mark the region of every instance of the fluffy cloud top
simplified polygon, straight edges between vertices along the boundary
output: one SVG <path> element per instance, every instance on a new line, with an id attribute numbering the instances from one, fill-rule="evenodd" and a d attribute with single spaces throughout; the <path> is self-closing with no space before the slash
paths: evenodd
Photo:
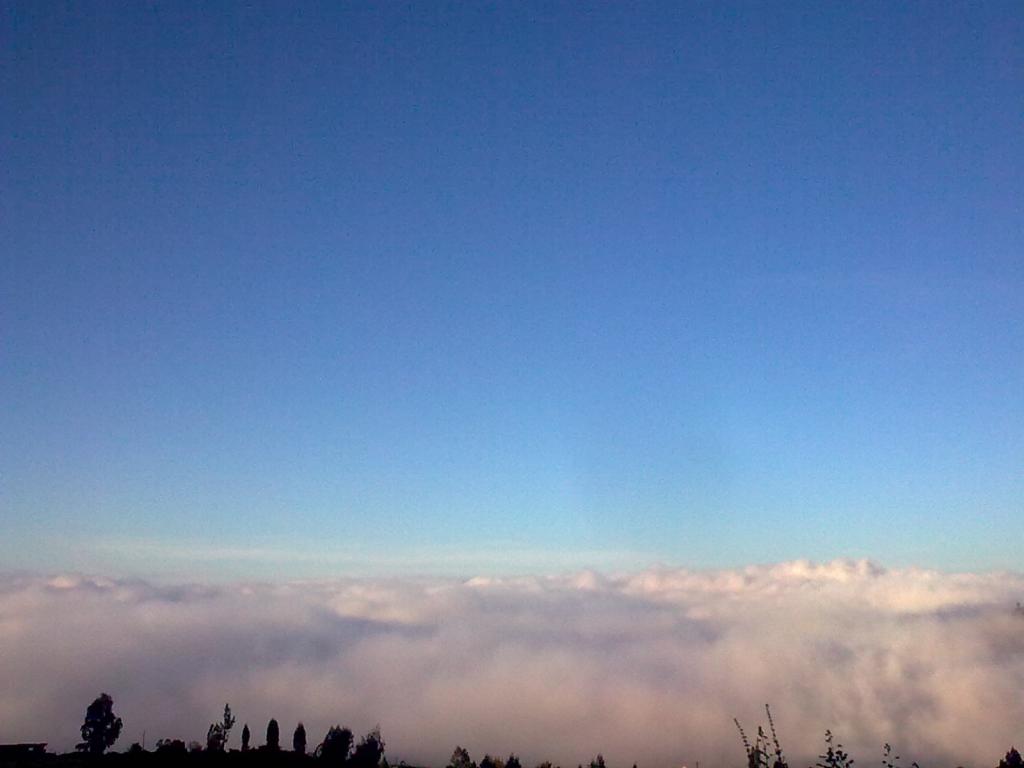
<path id="1" fill-rule="evenodd" d="M 380 722 L 392 759 L 442 766 L 456 744 L 467 745 L 474 757 L 518 751 L 526 764 L 548 759 L 571 767 L 602 751 L 611 766 L 742 765 L 744 756 L 731 717 L 753 727 L 763 720 L 763 702 L 770 702 L 793 768 L 813 763 L 825 728 L 831 728 L 864 767 L 879 759 L 881 743 L 891 741 L 910 763 L 991 767 L 1012 742 L 1024 745 L 1024 619 L 1013 607 L 1024 595 L 1024 577 L 1018 574 L 946 574 L 917 570 L 885 570 L 868 562 L 839 561 L 821 565 L 804 562 L 714 572 L 662 569 L 612 576 L 586 572 L 565 576 L 449 581 L 347 580 L 280 585 L 174 586 L 73 576 L 7 575 L 0 581 L 0 741 L 41 740 L 61 750 L 73 746 L 86 704 L 102 690 L 110 692 L 126 724 L 121 743 L 163 737 L 201 739 L 227 700 L 260 742 L 267 719 L 277 717 L 286 743 L 296 722 L 303 720 L 313 743 L 335 721 L 362 732 Z"/>

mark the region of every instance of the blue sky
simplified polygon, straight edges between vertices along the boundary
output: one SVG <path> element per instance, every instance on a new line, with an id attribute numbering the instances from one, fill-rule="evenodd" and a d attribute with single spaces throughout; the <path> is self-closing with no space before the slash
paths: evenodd
<path id="1" fill-rule="evenodd" d="M 849 556 L 950 569 L 1015 567 L 1024 530 L 1024 73 L 1024 10 L 1019 3 L 696 4 L 361 4 L 1 3 L 0 8 L 0 399 L 0 563 L 13 568 L 258 577 L 401 572 L 469 573 L 636 567 L 654 562 L 699 566 Z"/>

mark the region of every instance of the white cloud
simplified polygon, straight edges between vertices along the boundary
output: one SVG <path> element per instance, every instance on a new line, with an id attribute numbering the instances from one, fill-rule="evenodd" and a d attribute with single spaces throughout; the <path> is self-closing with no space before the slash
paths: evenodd
<path id="1" fill-rule="evenodd" d="M 530 763 L 549 758 L 570 768 L 602 751 L 612 766 L 742 765 L 743 755 L 730 718 L 735 715 L 754 730 L 769 701 L 794 768 L 814 762 L 824 729 L 830 727 L 864 767 L 878 759 L 885 740 L 924 765 L 955 764 L 991 768 L 1011 743 L 1024 743 L 1024 619 L 1012 610 L 1024 593 L 1024 577 L 1018 574 L 947 574 L 913 569 L 886 571 L 866 561 L 819 564 L 800 562 L 713 572 L 660 568 L 621 576 L 587 572 L 552 577 L 478 578 L 466 582 L 391 579 L 315 581 L 280 585 L 165 585 L 62 574 L 50 577 L 15 575 L 0 578 L 0 740 L 44 740 L 61 749 L 72 746 L 87 703 L 102 690 L 111 692 L 127 726 L 120 747 L 142 737 L 201 738 L 227 700 L 258 741 L 270 716 L 279 718 L 286 737 L 301 718 L 313 742 L 334 721 L 364 731 L 380 722 L 392 757 L 441 765 L 458 742 L 477 756 L 518 751 Z"/>

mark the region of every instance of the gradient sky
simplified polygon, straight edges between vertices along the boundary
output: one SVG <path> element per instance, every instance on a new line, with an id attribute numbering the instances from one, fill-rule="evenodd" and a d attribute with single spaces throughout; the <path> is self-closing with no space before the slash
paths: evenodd
<path id="1" fill-rule="evenodd" d="M 279 575 L 508 572 L 671 563 L 698 567 L 844 555 L 944 569 L 1018 567 L 1024 508 L 1024 5 L 1013 3 L 350 4 L 0 3 L 0 567 L 271 578 Z"/>

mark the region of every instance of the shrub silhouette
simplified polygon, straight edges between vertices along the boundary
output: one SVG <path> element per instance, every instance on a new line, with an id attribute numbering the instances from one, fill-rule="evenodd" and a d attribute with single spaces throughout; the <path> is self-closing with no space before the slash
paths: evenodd
<path id="1" fill-rule="evenodd" d="M 355 748 L 349 761 L 353 768 L 377 768 L 384 754 L 385 744 L 378 725 L 363 737 Z"/>
<path id="2" fill-rule="evenodd" d="M 353 743 L 353 735 L 351 730 L 336 724 L 329 729 L 322 742 L 315 751 L 317 757 L 339 766 L 343 765 L 347 762 Z"/>
<path id="3" fill-rule="evenodd" d="M 180 756 L 185 755 L 187 751 L 184 741 L 180 739 L 159 739 L 156 743 L 155 751 L 160 754 Z"/>
<path id="4" fill-rule="evenodd" d="M 250 746 L 250 731 L 247 723 L 243 725 L 243 729 L 241 735 L 241 742 L 242 740 L 241 750 L 245 752 L 249 751 Z"/>
<path id="5" fill-rule="evenodd" d="M 102 693 L 88 706 L 81 730 L 81 734 L 83 741 L 76 746 L 77 750 L 96 755 L 101 754 L 117 741 L 123 726 L 122 719 L 114 715 L 112 707 L 113 701 L 111 696 L 106 693 Z"/>
<path id="6" fill-rule="evenodd" d="M 770 727 L 771 735 L 770 741 L 762 726 L 758 726 L 757 734 L 755 741 L 751 743 L 737 718 L 733 718 L 740 735 L 747 757 L 747 768 L 788 768 L 778 737 L 769 705 L 765 704 L 765 707 Z"/>
<path id="7" fill-rule="evenodd" d="M 825 754 L 819 756 L 819 761 L 816 765 L 816 768 L 850 768 L 855 761 L 843 749 L 842 744 L 833 744 L 833 733 L 829 730 L 825 730 L 825 739 L 826 749 Z"/>
<path id="8" fill-rule="evenodd" d="M 305 729 L 303 723 L 299 722 L 293 734 L 293 752 L 304 755 L 306 752 L 306 746 L 307 742 Z"/>
<path id="9" fill-rule="evenodd" d="M 882 765 L 886 768 L 900 768 L 900 756 L 898 755 L 892 756 L 893 749 L 889 743 L 884 743 L 883 750 Z M 911 768 L 920 768 L 916 762 L 911 762 Z"/>

